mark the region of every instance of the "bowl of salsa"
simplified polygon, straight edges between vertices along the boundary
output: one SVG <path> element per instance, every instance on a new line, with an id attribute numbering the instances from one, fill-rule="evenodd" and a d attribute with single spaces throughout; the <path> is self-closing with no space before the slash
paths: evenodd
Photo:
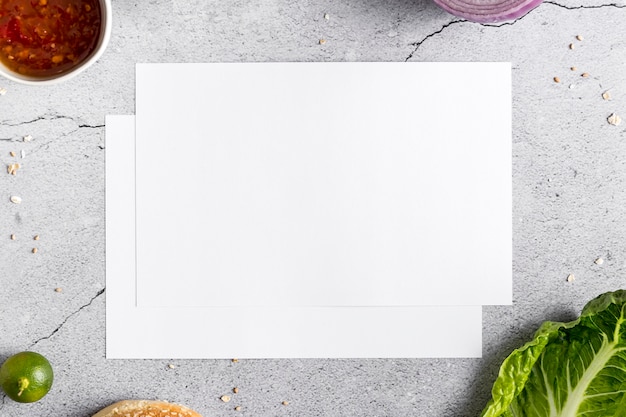
<path id="1" fill-rule="evenodd" d="M 110 37 L 111 27 L 111 0 L 0 0 L 0 75 L 17 82 L 28 84 L 54 84 L 73 77 L 95 62 L 103 53 Z"/>

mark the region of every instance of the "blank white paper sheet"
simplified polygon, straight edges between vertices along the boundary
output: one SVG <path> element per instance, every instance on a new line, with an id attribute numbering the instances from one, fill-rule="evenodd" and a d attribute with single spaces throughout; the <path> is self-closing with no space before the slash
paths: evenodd
<path id="1" fill-rule="evenodd" d="M 135 185 L 134 181 L 135 155 L 135 118 L 131 116 L 107 116 L 106 124 L 106 357 L 111 359 L 258 358 L 362 358 L 481 357 L 482 323 L 480 306 L 363 307 L 177 307 L 163 308 L 137 307 L 135 303 Z"/>
<path id="2" fill-rule="evenodd" d="M 144 307 L 278 307 L 464 305 L 511 304 L 511 72 L 509 63 L 247 63 L 243 64 L 141 64 L 137 65 L 136 134 L 137 303 Z"/>

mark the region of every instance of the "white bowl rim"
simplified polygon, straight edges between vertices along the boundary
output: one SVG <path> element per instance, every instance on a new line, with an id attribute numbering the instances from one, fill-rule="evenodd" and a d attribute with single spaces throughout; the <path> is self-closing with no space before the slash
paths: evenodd
<path id="1" fill-rule="evenodd" d="M 100 58 L 105 51 L 111 37 L 112 23 L 112 11 L 111 0 L 99 0 L 101 8 L 103 9 L 104 29 L 100 42 L 95 51 L 89 58 L 67 72 L 53 78 L 47 79 L 42 79 L 21 77 L 14 72 L 8 69 L 0 62 L 0 76 L 1 76 L 17 83 L 29 85 L 52 85 L 57 84 L 72 78 L 84 71 Z"/>

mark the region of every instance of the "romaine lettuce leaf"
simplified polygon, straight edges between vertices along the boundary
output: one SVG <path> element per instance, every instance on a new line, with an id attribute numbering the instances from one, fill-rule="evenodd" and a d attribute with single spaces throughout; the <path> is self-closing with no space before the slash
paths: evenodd
<path id="1" fill-rule="evenodd" d="M 545 322 L 535 334 L 533 340 L 516 350 L 503 362 L 492 390 L 492 398 L 480 416 L 487 417 L 626 417 L 626 289 L 602 295 L 588 303 L 577 320 L 568 323 L 554 322 Z"/>

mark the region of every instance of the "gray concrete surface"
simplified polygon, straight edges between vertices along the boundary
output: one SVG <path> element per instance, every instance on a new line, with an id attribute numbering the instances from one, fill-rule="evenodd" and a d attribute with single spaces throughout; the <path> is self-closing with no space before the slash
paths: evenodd
<path id="1" fill-rule="evenodd" d="M 429 0 L 372 0 L 318 1 L 114 0 L 114 24 L 111 45 L 98 63 L 76 79 L 54 87 L 27 87 L 0 80 L 9 93 L 0 98 L 0 161 L 4 166 L 10 151 L 27 153 L 17 176 L 0 175 L 0 361 L 19 350 L 34 349 L 49 357 L 57 373 L 52 393 L 40 402 L 24 406 L 3 398 L 0 402 L 1 417 L 34 416 L 87 417 L 112 402 L 128 398 L 158 398 L 187 404 L 207 416 L 478 416 L 487 399 L 501 359 L 530 337 L 541 321 L 574 319 L 586 301 L 605 291 L 626 287 L 626 123 L 612 127 L 605 119 L 613 112 L 626 116 L 626 2 L 597 0 L 549 1 L 516 22 L 499 25 L 479 25 L 457 19 L 436 8 Z M 514 306 L 484 308 L 484 359 L 466 360 L 251 360 L 236 362 L 212 360 L 174 361 L 176 368 L 170 369 L 167 361 L 113 361 L 104 359 L 104 115 L 134 113 L 134 63 L 143 62 L 283 61 L 509 61 L 513 63 Z M 236 385 L 241 390 L 229 404 L 218 399 Z M 24 201 L 19 207 L 8 202 L 8 196 L 18 194 Z M 606 89 L 611 91 L 611 101 L 600 98 Z M 32 143 L 22 143 L 23 135 L 33 135 Z M 576 281 L 567 283 L 567 274 L 575 274 Z M 181 140 L 181 155 L 190 151 Z M 599 256 L 605 260 L 601 266 L 593 262 Z M 236 332 L 238 323 L 226 323 Z"/>

